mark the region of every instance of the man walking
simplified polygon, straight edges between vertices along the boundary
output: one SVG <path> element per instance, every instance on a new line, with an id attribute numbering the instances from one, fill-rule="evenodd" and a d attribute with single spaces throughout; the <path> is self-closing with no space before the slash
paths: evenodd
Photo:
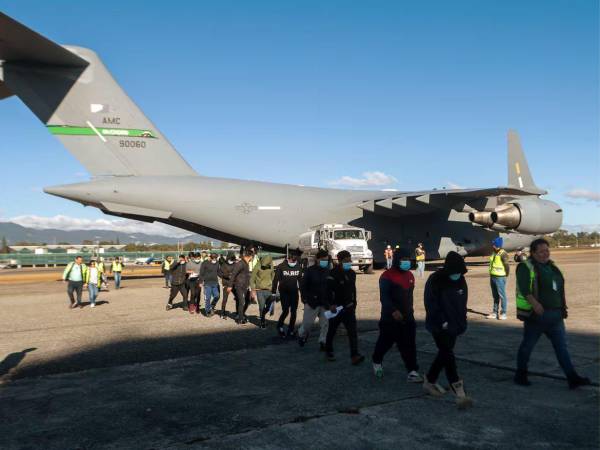
<path id="1" fill-rule="evenodd" d="M 327 309 L 328 304 L 327 295 L 328 297 L 327 286 L 330 269 L 330 264 L 328 252 L 321 248 L 316 255 L 316 260 L 315 264 L 309 267 L 302 278 L 300 286 L 301 290 L 301 299 L 304 304 L 303 322 L 299 330 L 299 338 L 298 342 L 301 347 L 305 345 L 308 339 L 310 329 L 315 321 L 316 317 L 319 317 L 320 332 L 319 337 L 320 350 L 325 352 L 325 346 L 328 327 L 328 321 L 324 314 Z"/>
<path id="2" fill-rule="evenodd" d="M 386 249 L 384 251 L 384 257 L 386 261 L 386 269 L 390 269 L 392 267 L 393 259 L 393 252 L 392 247 L 391 245 L 387 245 Z"/>
<path id="3" fill-rule="evenodd" d="M 493 252 L 490 258 L 489 266 L 490 282 L 494 304 L 492 313 L 487 316 L 488 319 L 492 319 L 507 320 L 507 314 L 506 280 L 509 274 L 509 258 L 508 254 L 503 248 L 503 239 L 497 236 L 492 242 Z"/>
<path id="4" fill-rule="evenodd" d="M 165 280 L 165 288 L 170 288 L 171 284 L 171 274 L 170 269 L 173 262 L 173 258 L 171 256 L 167 256 L 163 261 L 161 268 L 162 273 L 163 273 Z"/>
<path id="5" fill-rule="evenodd" d="M 172 303 L 178 293 L 181 293 L 183 300 L 183 310 L 187 309 L 188 303 L 186 280 L 187 276 L 186 263 L 186 259 L 185 255 L 180 255 L 178 261 L 172 264 L 170 268 L 171 276 L 171 284 L 169 296 L 166 308 L 167 312 L 173 308 Z"/>
<path id="6" fill-rule="evenodd" d="M 420 279 L 424 277 L 425 267 L 426 252 L 425 251 L 422 243 L 418 243 L 417 247 L 415 250 L 415 256 L 417 268 L 416 272 Z"/>
<path id="7" fill-rule="evenodd" d="M 101 283 L 101 274 L 98 268 L 97 269 L 96 261 L 92 259 L 89 264 L 89 267 L 85 275 L 84 281 L 88 288 L 89 299 L 91 308 L 95 308 L 96 301 Z"/>
<path id="8" fill-rule="evenodd" d="M 274 273 L 272 259 L 271 255 L 265 255 L 260 258 L 258 263 L 252 271 L 250 285 L 251 290 L 254 292 L 258 301 L 260 321 L 259 327 L 263 329 L 266 328 L 266 323 L 265 318 L 267 310 L 267 302 L 271 294 L 271 290 L 274 277 Z"/>
<path id="9" fill-rule="evenodd" d="M 123 267 L 124 265 L 120 256 L 117 256 L 111 265 L 111 272 L 113 275 L 115 286 L 116 289 L 120 289 L 121 283 L 122 273 Z"/>
<path id="10" fill-rule="evenodd" d="M 530 245 L 530 258 L 518 265 L 517 270 L 516 302 L 517 306 L 517 317 L 524 322 L 523 333 L 523 338 L 517 354 L 517 371 L 514 378 L 515 383 L 524 386 L 530 386 L 527 374 L 529 358 L 540 336 L 544 333 L 551 341 L 557 359 L 567 378 L 568 384 L 571 389 L 591 384 L 589 379 L 578 375 L 572 363 L 567 346 L 566 334 L 564 320 L 567 316 L 567 308 L 565 292 L 565 281 L 563 275 L 556 265 L 550 258 L 549 242 L 544 239 L 536 239 Z"/>
<path id="11" fill-rule="evenodd" d="M 81 301 L 83 285 L 87 274 L 87 266 L 82 262 L 83 260 L 81 256 L 76 256 L 75 260 L 69 263 L 66 267 L 63 273 L 63 280 L 68 283 L 67 286 L 67 291 L 70 302 L 69 308 L 82 307 Z M 75 301 L 74 292 L 77 296 Z"/>
<path id="12" fill-rule="evenodd" d="M 416 345 L 416 323 L 414 318 L 413 299 L 415 280 L 410 270 L 411 266 L 410 253 L 406 250 L 395 250 L 393 261 L 393 267 L 382 274 L 379 281 L 381 308 L 381 317 L 379 323 L 379 335 L 372 358 L 374 374 L 380 379 L 383 375 L 383 359 L 388 350 L 395 344 L 399 350 L 408 374 L 406 378 L 408 382 L 420 383 L 424 380 L 418 372 Z"/>
<path id="13" fill-rule="evenodd" d="M 212 317 L 214 314 L 214 309 L 216 306 L 220 297 L 220 291 L 218 278 L 219 268 L 217 261 L 218 255 L 215 253 L 211 253 L 210 258 L 202 262 L 200 270 L 200 279 L 204 289 L 205 303 L 205 313 L 208 317 Z"/>
<path id="14" fill-rule="evenodd" d="M 188 276 L 187 281 L 187 289 L 189 293 L 189 314 L 200 314 L 200 299 L 201 295 L 200 276 L 200 271 L 202 263 L 199 251 L 191 254 L 191 259 L 188 260 L 186 264 L 186 271 Z"/>
<path id="15" fill-rule="evenodd" d="M 356 287 L 356 274 L 352 268 L 352 260 L 350 252 L 344 250 L 337 253 L 338 265 L 332 269 L 328 278 L 328 301 L 330 312 L 337 315 L 330 317 L 326 339 L 326 353 L 328 361 L 335 361 L 333 349 L 333 340 L 340 324 L 344 325 L 349 339 L 351 363 L 356 366 L 364 361 L 364 356 L 358 353 L 358 345 L 356 311 L 357 300 Z"/>
<path id="16" fill-rule="evenodd" d="M 98 287 L 100 292 L 101 291 L 103 290 L 108 291 L 108 282 L 106 273 L 106 268 L 103 257 L 99 257 L 99 261 L 97 264 L 98 270 L 101 275 L 101 283 Z"/>
<path id="17" fill-rule="evenodd" d="M 236 259 L 234 252 L 229 252 L 225 261 L 222 261 L 219 265 L 219 270 L 218 275 L 221 279 L 222 284 L 223 288 L 223 297 L 220 315 L 221 319 L 227 319 L 226 312 L 226 306 L 229 296 L 231 292 L 232 284 L 231 277 Z"/>
<path id="18" fill-rule="evenodd" d="M 237 308 L 237 315 L 236 322 L 239 326 L 248 322 L 245 314 L 249 304 L 249 296 L 247 295 L 250 284 L 250 273 L 248 263 L 252 259 L 253 255 L 250 250 L 246 250 L 243 255 L 240 261 L 235 264 L 231 276 L 231 285 L 228 289 L 229 293 L 233 292 Z"/>
<path id="19" fill-rule="evenodd" d="M 278 335 L 282 338 L 295 336 L 295 326 L 299 295 L 299 290 L 302 271 L 298 261 L 298 252 L 291 250 L 287 259 L 276 268 L 271 290 L 272 295 L 276 295 L 278 291 L 282 307 L 282 311 L 277 324 Z M 284 321 L 290 313 L 290 319 L 286 334 L 284 328 Z"/>

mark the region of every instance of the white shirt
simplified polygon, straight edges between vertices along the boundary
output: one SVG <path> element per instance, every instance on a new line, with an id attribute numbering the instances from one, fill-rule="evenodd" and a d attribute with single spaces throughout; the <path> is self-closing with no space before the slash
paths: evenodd
<path id="1" fill-rule="evenodd" d="M 89 268 L 89 284 L 97 284 L 98 280 L 98 269 L 95 267 L 91 268 Z"/>

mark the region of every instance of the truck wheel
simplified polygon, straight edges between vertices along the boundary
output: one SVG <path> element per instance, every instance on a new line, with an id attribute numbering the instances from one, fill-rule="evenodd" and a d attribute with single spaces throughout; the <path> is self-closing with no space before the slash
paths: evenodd
<path id="1" fill-rule="evenodd" d="M 365 266 L 363 268 L 363 272 L 366 274 L 373 274 L 374 272 L 373 268 L 373 264 L 369 264 L 371 265 Z"/>

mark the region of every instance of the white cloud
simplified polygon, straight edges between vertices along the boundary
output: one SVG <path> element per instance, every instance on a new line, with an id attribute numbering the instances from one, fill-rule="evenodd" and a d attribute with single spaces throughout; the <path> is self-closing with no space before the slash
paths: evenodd
<path id="1" fill-rule="evenodd" d="M 115 231 L 127 233 L 141 233 L 158 235 L 172 237 L 184 237 L 192 234 L 188 231 L 177 228 L 161 223 L 150 223 L 142 222 L 126 219 L 117 219 L 113 220 L 105 219 L 88 219 L 76 218 L 62 215 L 58 215 L 51 217 L 47 217 L 32 215 L 24 215 L 6 219 L 6 221 L 12 222 L 20 225 L 26 227 L 38 229 L 59 229 L 68 231 L 73 230 L 102 230 Z"/>
<path id="2" fill-rule="evenodd" d="M 333 185 L 355 187 L 385 186 L 388 186 L 397 183 L 398 180 L 392 176 L 379 171 L 374 171 L 370 172 L 365 172 L 362 174 L 362 178 L 356 178 L 349 176 L 344 176 L 337 180 L 332 181 L 328 184 Z"/>
<path id="3" fill-rule="evenodd" d="M 574 189 L 567 192 L 565 196 L 575 199 L 581 199 L 586 200 L 592 202 L 596 202 L 600 203 L 600 192 L 596 192 L 584 189 Z"/>

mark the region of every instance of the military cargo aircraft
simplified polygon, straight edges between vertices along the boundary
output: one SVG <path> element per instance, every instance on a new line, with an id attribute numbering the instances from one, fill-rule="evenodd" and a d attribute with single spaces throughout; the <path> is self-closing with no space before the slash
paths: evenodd
<path id="1" fill-rule="evenodd" d="M 383 249 L 389 244 L 414 247 L 418 241 L 423 243 L 429 259 L 444 258 L 449 251 L 457 251 L 463 255 L 484 255 L 490 253 L 492 239 L 501 234 L 507 251 L 527 246 L 536 236 L 556 231 L 562 223 L 562 209 L 555 203 L 540 197 L 548 192 L 537 187 L 532 178 L 516 131 L 508 132 L 508 183 L 504 186 L 476 189 L 437 189 L 412 192 L 332 189 L 210 177 L 199 174 L 188 164 L 115 81 L 98 56 L 90 49 L 54 43 L 0 12 L 0 99 L 16 95 L 85 167 L 91 176 L 90 181 L 44 188 L 44 192 L 100 209 L 106 214 L 148 222 L 158 221 L 217 239 L 242 244 L 255 243 L 268 250 L 279 251 L 298 246 L 299 236 L 316 225 L 327 223 L 342 223 L 370 230 L 373 237 L 369 245 L 377 261 L 383 261 Z M 194 195 L 173 195 L 178 192 Z"/>

